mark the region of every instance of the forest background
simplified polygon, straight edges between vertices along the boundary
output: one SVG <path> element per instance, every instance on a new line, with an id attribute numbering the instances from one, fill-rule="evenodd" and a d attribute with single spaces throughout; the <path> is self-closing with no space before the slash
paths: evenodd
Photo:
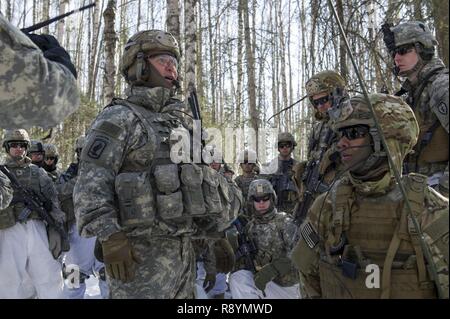
<path id="1" fill-rule="evenodd" d="M 361 92 L 350 58 L 327 0 L 97 0 L 94 8 L 72 15 L 37 32 L 54 35 L 70 54 L 78 72 L 78 83 L 82 98 L 81 108 L 52 130 L 52 136 L 43 142 L 57 145 L 60 155 L 59 167 L 64 168 L 74 159 L 73 145 L 76 138 L 87 131 L 95 117 L 114 96 L 123 96 L 127 85 L 118 71 L 120 57 L 127 40 L 136 32 L 149 29 L 161 29 L 171 32 L 178 40 L 182 54 L 180 73 L 182 80 L 181 98 L 185 98 L 191 88 L 196 87 L 202 110 L 203 126 L 221 129 L 250 127 L 257 131 L 269 128 L 293 133 L 298 143 L 293 155 L 300 160 L 305 160 L 309 133 L 314 122 L 314 112 L 307 99 L 267 121 L 272 115 L 301 99 L 305 94 L 304 84 L 313 73 L 328 69 L 337 71 L 346 79 L 351 95 Z M 370 92 L 386 91 L 393 93 L 399 88 L 400 82 L 392 73 L 393 62 L 384 46 L 381 27 L 384 22 L 398 23 L 413 20 L 423 21 L 429 26 L 440 44 L 437 53 L 447 67 L 449 58 L 449 0 L 332 0 L 341 20 L 359 69 Z M 88 4 L 93 0 L 0 0 L 0 12 L 19 29 L 25 27 Z M 30 132 L 33 139 L 41 139 L 49 133 L 34 127 Z M 268 145 L 268 159 L 276 155 L 276 145 Z M 244 146 L 237 146 L 240 151 L 249 140 L 243 139 Z M 273 144 L 269 138 L 266 143 Z"/>

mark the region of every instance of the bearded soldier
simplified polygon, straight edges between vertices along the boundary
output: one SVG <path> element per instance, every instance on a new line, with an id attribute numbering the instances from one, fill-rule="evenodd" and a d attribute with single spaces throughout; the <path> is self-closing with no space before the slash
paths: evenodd
<path id="1" fill-rule="evenodd" d="M 63 298 L 61 268 L 57 260 L 64 248 L 61 235 L 52 225 L 45 224 L 40 214 L 29 203 L 32 195 L 40 206 L 54 219 L 55 225 L 61 227 L 64 223 L 64 214 L 60 211 L 55 188 L 52 182 L 43 169 L 31 164 L 31 160 L 26 155 L 26 151 L 30 144 L 28 133 L 22 129 L 5 131 L 3 146 L 8 155 L 5 166 L 11 175 L 15 178 L 22 188 L 28 190 L 27 194 L 15 186 L 13 199 L 7 208 L 0 210 L 0 298 L 31 298 L 36 296 L 40 298 Z"/>
<path id="2" fill-rule="evenodd" d="M 429 185 L 448 197 L 448 187 L 449 181 L 448 177 L 449 143 L 449 81 L 448 70 L 440 59 L 435 56 L 435 47 L 438 43 L 424 22 L 413 21 L 402 23 L 394 27 L 383 27 L 385 43 L 395 64 L 394 73 L 406 79 L 402 84 L 402 89 L 395 95 L 401 95 L 407 93 L 406 102 L 412 107 L 418 122 L 420 131 L 418 141 L 414 148 L 414 152 L 406 157 L 404 173 L 415 172 L 427 175 Z"/>
<path id="3" fill-rule="evenodd" d="M 340 103 L 343 99 L 348 98 L 345 87 L 345 81 L 336 71 L 326 70 L 313 75 L 306 83 L 306 89 L 309 100 L 315 111 L 314 115 L 317 121 L 313 126 L 312 132 L 309 138 L 307 153 L 308 161 L 296 164 L 293 169 L 295 173 L 293 177 L 296 183 L 299 193 L 300 202 L 296 206 L 296 215 L 300 222 L 305 216 L 307 211 L 315 198 L 321 193 L 326 191 L 336 175 L 337 165 L 336 150 L 335 146 L 336 140 L 336 136 L 333 132 L 330 126 L 330 118 L 328 114 L 328 110 Z"/>
<path id="4" fill-rule="evenodd" d="M 355 96 L 343 108 L 333 127 L 339 138 L 337 146 L 343 166 L 350 171 L 332 186 L 331 190 L 319 196 L 313 204 L 306 219 L 300 229 L 301 237 L 292 253 L 292 259 L 300 271 L 303 294 L 312 298 L 437 298 L 437 282 L 444 298 L 448 298 L 448 200 L 433 189 L 427 186 L 426 176 L 413 173 L 402 177 L 414 218 L 418 221 L 422 235 L 414 226 L 413 221 L 389 163 L 367 103 L 363 96 Z M 370 99 L 397 169 L 401 172 L 403 160 L 416 143 L 419 130 L 414 114 L 410 107 L 398 97 L 381 94 L 371 94 Z M 421 244 L 421 234 L 432 258 L 427 259 Z M 433 266 L 436 270 L 436 279 L 430 272 Z"/>
<path id="5" fill-rule="evenodd" d="M 75 214 L 79 231 L 84 238 L 96 236 L 101 246 L 112 298 L 190 298 L 194 297 L 195 271 L 195 259 L 192 244 L 192 235 L 199 239 L 224 230 L 235 217 L 229 215 L 230 198 L 226 181 L 219 178 L 219 174 L 210 167 L 182 161 L 176 165 L 172 157 L 178 161 L 179 148 L 173 152 L 177 147 L 183 124 L 179 111 L 185 105 L 174 97 L 174 88 L 178 86 L 178 65 L 180 58 L 178 44 L 171 34 L 158 30 L 141 31 L 131 37 L 125 46 L 120 65 L 121 73 L 130 85 L 126 99 L 115 98 L 98 116 L 91 127 L 81 157 L 80 173 L 74 191 Z"/>
<path id="6" fill-rule="evenodd" d="M 253 203 L 252 213 L 253 217 L 245 226 L 243 232 L 239 234 L 239 240 L 232 245 L 237 248 L 236 257 L 236 270 L 229 277 L 230 290 L 233 299 L 257 299 L 264 298 L 299 299 L 298 275 L 288 256 L 294 244 L 295 227 L 290 216 L 282 212 L 278 212 L 275 206 L 277 197 L 271 183 L 264 179 L 256 179 L 249 186 L 248 200 Z"/>
<path id="7" fill-rule="evenodd" d="M 79 94 L 76 83 L 76 72 L 68 54 L 59 44 L 55 38 L 49 35 L 41 35 L 31 34 L 27 36 L 11 24 L 0 14 L 0 50 L 1 54 L 0 65 L 0 128 L 32 127 L 37 125 L 43 127 L 53 127 L 78 108 L 79 104 Z"/>

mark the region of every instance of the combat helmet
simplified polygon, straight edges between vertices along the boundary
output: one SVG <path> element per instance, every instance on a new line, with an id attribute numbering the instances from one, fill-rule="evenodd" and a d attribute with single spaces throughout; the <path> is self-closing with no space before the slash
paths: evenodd
<path id="1" fill-rule="evenodd" d="M 56 165 L 58 161 L 59 157 L 58 151 L 56 146 L 53 144 L 44 144 L 44 148 L 45 156 L 48 157 L 53 157 L 55 158 L 54 163 Z"/>
<path id="2" fill-rule="evenodd" d="M 296 146 L 297 146 L 297 144 L 294 137 L 291 133 L 287 132 L 282 132 L 278 134 L 277 143 L 279 144 L 283 142 L 289 142 L 292 144 L 293 148 Z"/>
<path id="3" fill-rule="evenodd" d="M 435 48 L 438 44 L 438 42 L 427 26 L 423 22 L 417 21 L 408 21 L 410 22 L 405 22 L 393 27 L 389 24 L 384 24 L 382 28 L 384 36 L 384 43 L 393 57 L 396 49 L 403 46 L 408 46 L 414 47 L 421 58 L 424 62 L 431 60 L 433 57 L 435 52 Z M 410 71 L 414 71 L 420 67 L 421 63 L 419 63 Z M 394 73 L 399 75 L 399 69 L 394 67 Z M 404 72 L 403 76 L 407 76 L 410 72 Z"/>
<path id="4" fill-rule="evenodd" d="M 316 95 L 326 93 L 331 97 L 333 102 L 335 97 L 338 100 L 343 97 L 347 97 L 346 88 L 346 82 L 342 76 L 338 73 L 334 71 L 330 70 L 326 70 L 318 73 L 312 76 L 306 83 L 305 87 L 309 101 L 314 107 L 313 101 L 313 96 Z M 316 108 L 315 117 L 320 120 L 328 117 L 322 115 Z"/>
<path id="5" fill-rule="evenodd" d="M 30 147 L 30 139 L 27 131 L 23 129 L 16 129 L 14 130 L 5 130 L 4 135 L 3 142 L 2 144 L 6 151 L 9 152 L 9 149 L 8 142 L 25 142 L 27 145 L 28 150 Z"/>
<path id="6" fill-rule="evenodd" d="M 150 87 L 163 86 L 165 80 L 156 70 L 151 64 L 147 62 L 146 57 L 159 54 L 168 54 L 174 56 L 179 63 L 180 59 L 180 53 L 177 40 L 170 33 L 160 30 L 148 30 L 138 32 L 131 37 L 125 45 L 120 64 L 120 70 L 127 83 L 141 85 Z"/>
<path id="7" fill-rule="evenodd" d="M 45 153 L 44 147 L 42 143 L 43 142 L 41 142 L 37 140 L 31 140 L 29 149 L 28 150 L 28 154 L 35 153 Z"/>
<path id="8" fill-rule="evenodd" d="M 368 95 L 386 140 L 391 151 L 398 151 L 394 156 L 395 163 L 398 169 L 401 170 L 401 164 L 406 156 L 412 149 L 417 142 L 419 131 L 419 127 L 414 113 L 408 104 L 399 97 L 378 93 Z M 386 153 L 382 145 L 380 136 L 372 116 L 366 100 L 363 95 L 357 95 L 342 107 L 337 118 L 333 120 L 332 125 L 333 130 L 339 134 L 339 130 L 345 127 L 360 125 L 366 125 L 369 129 L 369 133 L 372 138 L 372 143 L 373 152 L 364 164 L 364 168 L 369 169 L 373 167 L 380 157 L 385 157 Z"/>
<path id="9" fill-rule="evenodd" d="M 277 196 L 270 181 L 269 181 L 265 179 L 256 179 L 251 182 L 249 186 L 248 195 L 247 200 L 251 201 L 254 199 L 252 198 L 262 197 L 266 195 L 272 195 L 272 199 L 274 203 L 276 202 L 277 198 Z"/>

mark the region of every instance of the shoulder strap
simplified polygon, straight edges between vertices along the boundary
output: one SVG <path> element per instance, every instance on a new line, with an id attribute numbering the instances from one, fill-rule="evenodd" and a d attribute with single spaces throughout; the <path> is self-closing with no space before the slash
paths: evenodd
<path id="1" fill-rule="evenodd" d="M 429 81 L 433 79 L 431 78 L 436 75 L 440 71 L 446 68 L 444 67 L 439 67 L 428 73 L 422 81 L 418 89 L 414 91 L 413 100 L 413 105 L 411 105 L 411 106 L 414 111 L 417 107 L 420 100 L 422 94 Z"/>
<path id="2" fill-rule="evenodd" d="M 350 214 L 349 199 L 351 199 L 353 192 L 353 186 L 350 184 L 344 184 L 339 181 L 335 188 L 332 192 L 331 197 L 332 200 L 333 224 L 335 238 L 341 238 L 342 232 L 349 230 Z"/>
<path id="3" fill-rule="evenodd" d="M 410 203 L 413 214 L 415 218 L 419 218 L 424 209 L 425 195 L 425 191 L 428 186 L 427 181 L 427 176 L 415 173 L 410 173 L 407 177 L 406 190 L 408 199 Z M 420 284 L 421 283 L 426 281 L 426 275 L 425 258 L 420 243 L 420 234 L 414 226 L 412 217 L 408 215 L 407 222 L 407 227 L 411 242 L 415 251 L 416 255 L 419 279 Z M 406 210 L 406 205 L 404 205 L 403 210 Z"/>

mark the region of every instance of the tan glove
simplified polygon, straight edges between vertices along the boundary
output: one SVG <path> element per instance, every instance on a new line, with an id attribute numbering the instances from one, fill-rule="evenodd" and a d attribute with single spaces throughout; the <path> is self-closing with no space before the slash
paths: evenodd
<path id="1" fill-rule="evenodd" d="M 142 263 L 141 259 L 136 254 L 125 233 L 119 232 L 110 236 L 109 239 L 102 243 L 103 259 L 107 273 L 112 278 L 126 282 L 134 280 L 136 263 Z"/>
<path id="2" fill-rule="evenodd" d="M 235 255 L 232 247 L 227 239 L 220 239 L 215 242 L 214 247 L 214 252 L 216 259 L 216 266 L 217 272 L 227 273 L 233 270 L 235 262 Z"/>

